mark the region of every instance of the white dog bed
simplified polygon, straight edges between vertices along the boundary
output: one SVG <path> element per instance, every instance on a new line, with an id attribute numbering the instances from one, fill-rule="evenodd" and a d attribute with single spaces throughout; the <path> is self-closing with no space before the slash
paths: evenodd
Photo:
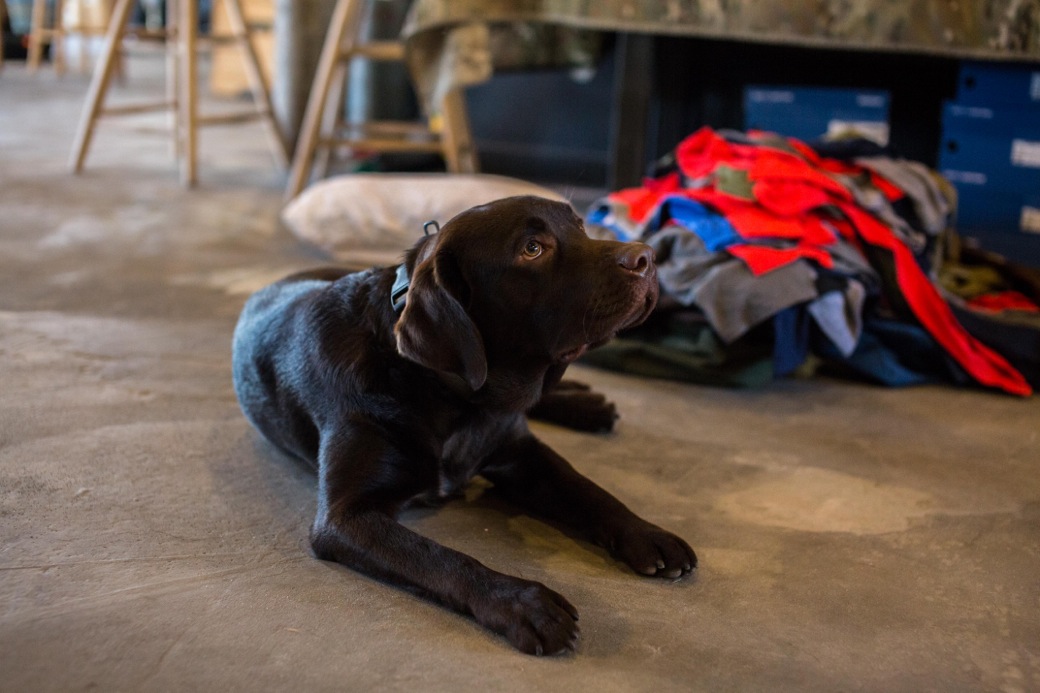
<path id="1" fill-rule="evenodd" d="M 282 220 L 292 233 L 302 240 L 319 248 L 337 261 L 355 266 L 385 265 L 398 262 L 405 251 L 423 235 L 423 225 L 432 219 L 442 224 L 468 208 L 502 198 L 517 195 L 536 195 L 558 200 L 565 200 L 553 190 L 521 180 L 488 174 L 399 174 L 369 173 L 343 175 L 320 181 L 307 188 L 283 209 Z"/>

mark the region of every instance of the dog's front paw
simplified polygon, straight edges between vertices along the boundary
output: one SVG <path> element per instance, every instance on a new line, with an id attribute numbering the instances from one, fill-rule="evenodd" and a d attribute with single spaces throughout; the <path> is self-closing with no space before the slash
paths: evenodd
<path id="1" fill-rule="evenodd" d="M 541 655 L 553 655 L 575 649 L 579 635 L 577 610 L 562 596 L 539 583 L 508 577 L 492 589 L 480 606 L 472 610 L 478 623 L 505 637 L 518 649 L 528 654 Z"/>
<path id="2" fill-rule="evenodd" d="M 681 538 L 652 524 L 643 521 L 626 526 L 617 532 L 609 548 L 614 556 L 626 563 L 635 571 L 644 575 L 668 578 L 677 578 L 690 574 L 697 566 L 697 557 L 692 548 Z"/>
<path id="3" fill-rule="evenodd" d="M 618 417 L 616 406 L 603 395 L 576 381 L 562 381 L 552 389 L 543 394 L 542 399 L 528 412 L 532 418 L 564 426 L 576 430 L 590 432 L 611 432 Z"/>

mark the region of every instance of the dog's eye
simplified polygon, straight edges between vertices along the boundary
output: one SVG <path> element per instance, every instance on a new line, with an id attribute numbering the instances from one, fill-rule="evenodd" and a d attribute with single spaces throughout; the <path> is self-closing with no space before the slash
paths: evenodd
<path id="1" fill-rule="evenodd" d="M 543 246 L 537 241 L 533 239 L 529 239 L 523 249 L 523 255 L 528 259 L 533 259 L 539 257 L 543 251 Z"/>

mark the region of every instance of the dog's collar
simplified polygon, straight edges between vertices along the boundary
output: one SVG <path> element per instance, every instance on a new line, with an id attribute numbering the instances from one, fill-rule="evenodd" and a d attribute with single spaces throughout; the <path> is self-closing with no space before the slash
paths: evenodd
<path id="1" fill-rule="evenodd" d="M 410 281 L 406 265 L 403 263 L 397 267 L 396 274 L 396 278 L 391 291 L 391 306 L 394 311 L 398 312 L 402 310 L 406 302 Z"/>
<path id="2" fill-rule="evenodd" d="M 396 277 L 391 292 L 391 303 L 392 309 L 396 312 L 402 310 L 406 302 L 410 281 L 406 264 L 403 263 L 396 268 Z M 430 236 L 430 227 L 433 227 L 434 233 L 438 233 L 440 229 L 439 223 L 435 220 L 430 220 L 423 224 L 423 230 L 424 236 Z"/>

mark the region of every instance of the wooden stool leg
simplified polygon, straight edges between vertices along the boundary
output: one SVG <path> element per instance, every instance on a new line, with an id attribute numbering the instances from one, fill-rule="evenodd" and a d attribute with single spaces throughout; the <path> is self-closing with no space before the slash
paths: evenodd
<path id="1" fill-rule="evenodd" d="M 198 26 L 197 0 L 180 0 L 180 16 L 178 24 L 177 44 L 180 53 L 179 70 L 180 84 L 178 104 L 180 111 L 182 165 L 181 166 L 181 183 L 188 187 L 193 187 L 197 181 L 197 147 L 198 105 L 196 41 Z"/>
<path id="2" fill-rule="evenodd" d="M 134 0 L 117 0 L 108 25 L 100 59 L 94 70 L 85 105 L 74 141 L 70 166 L 73 173 L 81 172 L 93 134 L 94 127 L 100 114 L 124 31 Z"/>
<path id="3" fill-rule="evenodd" d="M 178 22 L 180 15 L 178 4 L 179 0 L 168 0 L 165 4 L 165 70 L 166 74 L 165 89 L 167 102 L 171 105 L 168 115 L 170 124 L 172 157 L 176 162 L 182 155 L 181 126 L 180 122 L 179 89 L 180 80 L 178 46 L 179 27 Z"/>
<path id="4" fill-rule="evenodd" d="M 89 59 L 90 35 L 91 37 L 90 27 L 86 21 L 87 5 L 83 0 L 75 0 L 77 23 L 75 29 L 80 35 L 78 57 L 78 70 L 80 74 L 84 74 L 88 71 Z"/>
<path id="5" fill-rule="evenodd" d="M 39 68 L 42 58 L 42 52 L 46 29 L 45 25 L 46 19 L 46 0 L 33 0 L 31 15 L 31 26 L 28 41 L 28 65 L 30 73 L 35 73 Z"/>
<path id="6" fill-rule="evenodd" d="M 119 84 L 126 85 L 126 56 L 121 43 L 116 53 L 116 58 L 114 74 Z M 108 9 L 108 14 L 105 19 L 106 27 L 115 8 L 115 2 L 109 4 Z"/>
<path id="7" fill-rule="evenodd" d="M 344 61 L 338 61 L 331 79 L 325 111 L 319 133 L 336 133 L 344 124 L 344 97 L 348 75 L 348 63 Z M 316 147 L 311 168 L 319 179 L 327 177 L 334 152 L 334 145 Z"/>
<path id="8" fill-rule="evenodd" d="M 4 53 L 5 49 L 4 34 L 2 30 L 3 23 L 4 23 L 8 16 L 6 0 L 0 0 L 0 71 L 2 71 L 4 64 Z"/>
<path id="9" fill-rule="evenodd" d="M 66 65 L 65 55 L 64 28 L 63 23 L 64 5 L 63 0 L 54 0 L 54 11 L 52 19 L 52 25 L 49 34 L 49 39 L 51 54 L 51 61 L 56 74 L 60 76 L 64 74 Z"/>
<path id="10" fill-rule="evenodd" d="M 442 105 L 443 117 L 443 131 L 441 132 L 442 150 L 447 170 L 454 173 L 475 173 L 478 168 L 465 104 L 464 95 L 460 89 L 453 89 L 445 97 Z"/>
<path id="11" fill-rule="evenodd" d="M 343 55 L 345 38 L 355 39 L 353 35 L 361 5 L 358 0 L 338 0 L 331 19 L 305 111 L 299 139 L 294 156 L 285 195 L 286 200 L 294 198 L 307 184 L 312 166 L 316 147 L 321 135 L 321 126 L 329 92 L 337 64 Z"/>
<path id="12" fill-rule="evenodd" d="M 264 119 L 272 145 L 272 150 L 277 165 L 283 169 L 289 164 L 288 145 L 274 117 L 274 110 L 269 90 L 260 68 L 259 59 L 253 46 L 245 19 L 240 0 L 224 0 L 226 10 L 232 32 L 238 40 L 242 49 L 246 75 L 258 112 L 264 114 Z"/>

